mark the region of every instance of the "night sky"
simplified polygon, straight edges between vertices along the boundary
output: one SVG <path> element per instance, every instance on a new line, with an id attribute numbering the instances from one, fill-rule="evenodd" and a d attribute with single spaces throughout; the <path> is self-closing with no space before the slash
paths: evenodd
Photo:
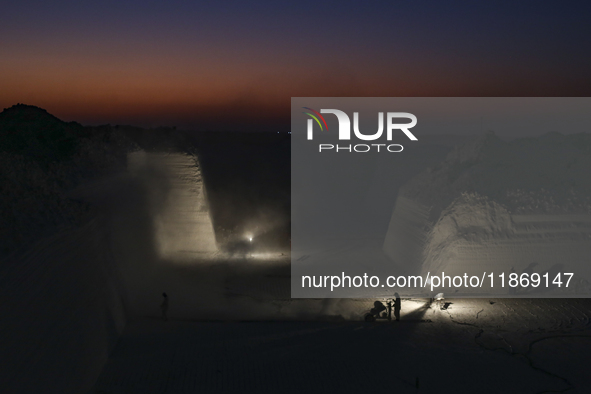
<path id="1" fill-rule="evenodd" d="M 581 2 L 502 1 L 470 2 L 449 1 L 331 2 L 303 1 L 288 3 L 273 1 L 242 2 L 152 1 L 106 1 L 98 2 L 62 1 L 22 1 L 3 4 L 0 14 L 0 108 L 19 103 L 37 105 L 64 120 L 75 120 L 84 124 L 131 124 L 150 127 L 165 125 L 188 129 L 289 131 L 290 98 L 298 96 L 591 96 L 591 3 Z"/>

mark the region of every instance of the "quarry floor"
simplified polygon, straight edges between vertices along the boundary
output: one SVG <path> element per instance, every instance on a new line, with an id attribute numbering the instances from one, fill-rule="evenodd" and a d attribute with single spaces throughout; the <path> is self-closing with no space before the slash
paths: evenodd
<path id="1" fill-rule="evenodd" d="M 290 300 L 289 295 L 289 270 L 285 260 L 246 266 L 239 261 L 220 265 L 169 265 L 158 272 L 117 344 L 91 393 L 217 393 L 251 392 L 255 393 L 350 392 L 436 393 L 537 393 L 552 392 L 591 393 L 591 299 L 449 299 L 445 311 L 423 299 L 403 299 L 401 322 L 380 321 L 365 324 L 361 319 L 374 300 Z M 170 292 L 169 321 L 159 319 L 160 291 Z"/>

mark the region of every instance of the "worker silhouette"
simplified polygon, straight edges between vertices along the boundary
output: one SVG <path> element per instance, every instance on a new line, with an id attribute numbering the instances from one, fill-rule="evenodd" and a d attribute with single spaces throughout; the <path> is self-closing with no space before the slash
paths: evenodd
<path id="1" fill-rule="evenodd" d="M 388 321 L 391 321 L 392 309 L 393 305 L 393 301 L 394 300 L 390 299 L 388 300 L 387 301 L 387 317 Z"/>
<path id="2" fill-rule="evenodd" d="M 395 299 L 394 304 L 394 311 L 395 319 L 396 321 L 400 321 L 401 301 L 399 294 L 396 292 L 394 295 Z"/>
<path id="3" fill-rule="evenodd" d="M 168 297 L 166 293 L 164 292 L 162 293 L 163 299 L 163 300 L 160 306 L 162 313 L 162 318 L 165 322 L 166 321 L 168 320 L 167 316 L 168 308 Z"/>

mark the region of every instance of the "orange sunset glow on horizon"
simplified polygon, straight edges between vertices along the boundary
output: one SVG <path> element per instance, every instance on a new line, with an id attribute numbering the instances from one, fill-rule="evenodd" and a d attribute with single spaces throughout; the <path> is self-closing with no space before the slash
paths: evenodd
<path id="1" fill-rule="evenodd" d="M 42 107 L 64 120 L 92 124 L 134 124 L 140 126 L 174 125 L 186 129 L 236 129 L 263 130 L 288 129 L 290 97 L 517 96 L 587 96 L 591 90 L 591 83 L 586 76 L 591 60 L 573 40 L 589 41 L 591 34 L 575 14 L 566 23 L 558 19 L 551 8 L 540 7 L 538 14 L 532 15 L 527 7 L 514 7 L 510 15 L 486 5 L 471 5 L 454 14 L 448 7 L 435 3 L 428 9 L 408 6 L 377 11 L 350 3 L 319 6 L 313 15 L 302 11 L 302 6 L 267 3 L 247 7 L 236 3 L 235 8 L 174 2 L 166 5 L 133 3 L 127 4 L 83 5 L 71 3 L 51 6 L 45 4 L 11 5 L 4 11 L 12 17 L 0 26 L 0 32 L 10 39 L 0 46 L 0 105 L 3 109 L 19 102 Z M 550 20 L 561 26 L 559 30 L 546 24 Z"/>

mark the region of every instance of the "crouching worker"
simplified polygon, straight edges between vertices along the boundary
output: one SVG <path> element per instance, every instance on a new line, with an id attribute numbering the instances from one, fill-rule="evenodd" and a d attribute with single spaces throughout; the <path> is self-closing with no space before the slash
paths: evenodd
<path id="1" fill-rule="evenodd" d="M 380 301 L 375 301 L 373 304 L 373 308 L 370 309 L 368 313 L 365 314 L 365 322 L 373 322 L 377 319 L 386 319 L 391 320 L 392 300 L 387 300 L 387 307 Z M 387 308 L 387 312 L 385 312 Z"/>
<path id="2" fill-rule="evenodd" d="M 375 301 L 374 304 L 374 308 L 372 308 L 370 312 L 375 316 L 377 317 L 380 316 L 381 312 L 385 310 L 386 310 L 386 308 L 383 304 L 383 303 L 379 301 Z"/>
<path id="3" fill-rule="evenodd" d="M 375 301 L 373 305 L 374 307 L 370 309 L 369 314 L 368 312 L 365 316 L 365 321 L 370 322 L 372 322 L 379 318 L 385 318 L 385 312 L 382 316 L 382 312 L 386 310 L 386 308 L 383 304 L 383 303 L 379 301 Z"/>

